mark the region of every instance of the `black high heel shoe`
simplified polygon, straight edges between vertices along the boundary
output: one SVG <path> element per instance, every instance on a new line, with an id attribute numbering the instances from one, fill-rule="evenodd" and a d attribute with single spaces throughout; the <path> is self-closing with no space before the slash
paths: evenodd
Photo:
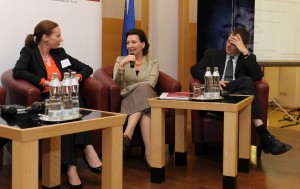
<path id="1" fill-rule="evenodd" d="M 69 177 L 67 171 L 68 173 L 67 169 L 68 169 L 66 165 L 63 165 L 62 168 L 65 169 L 65 176 L 67 177 L 68 181 L 69 189 L 83 189 L 83 184 L 81 183 L 78 185 L 74 185 L 69 182 Z"/>
<path id="2" fill-rule="evenodd" d="M 69 189 L 82 189 L 83 187 L 82 183 L 79 185 L 73 185 L 69 183 L 68 183 L 69 185 Z"/>
<path id="3" fill-rule="evenodd" d="M 148 170 L 150 171 L 151 170 L 151 166 L 146 157 L 145 155 L 143 159 L 146 165 Z"/>
<path id="4" fill-rule="evenodd" d="M 123 134 L 123 151 L 127 151 L 127 150 L 131 143 L 131 140 L 127 135 Z"/>
<path id="5" fill-rule="evenodd" d="M 84 155 L 83 158 L 84 161 L 87 165 L 91 172 L 96 173 L 102 173 L 102 165 L 98 167 L 91 167 L 86 159 L 86 158 Z"/>

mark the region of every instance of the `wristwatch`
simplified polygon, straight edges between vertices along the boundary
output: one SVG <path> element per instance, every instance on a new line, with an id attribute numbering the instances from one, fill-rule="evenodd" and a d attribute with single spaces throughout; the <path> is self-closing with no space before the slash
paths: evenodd
<path id="1" fill-rule="evenodd" d="M 247 55 L 244 55 L 245 60 L 250 54 L 246 54 Z"/>

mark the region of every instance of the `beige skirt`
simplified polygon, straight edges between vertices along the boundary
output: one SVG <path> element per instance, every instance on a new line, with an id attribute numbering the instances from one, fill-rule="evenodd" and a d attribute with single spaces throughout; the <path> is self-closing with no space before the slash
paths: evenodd
<path id="1" fill-rule="evenodd" d="M 152 87 L 152 86 L 146 83 L 141 83 L 128 94 L 123 100 L 122 98 L 121 109 L 121 113 L 127 114 L 130 115 L 137 112 L 142 112 L 149 117 L 150 117 L 150 107 L 148 101 L 149 98 L 153 98 L 157 96 L 155 91 Z"/>

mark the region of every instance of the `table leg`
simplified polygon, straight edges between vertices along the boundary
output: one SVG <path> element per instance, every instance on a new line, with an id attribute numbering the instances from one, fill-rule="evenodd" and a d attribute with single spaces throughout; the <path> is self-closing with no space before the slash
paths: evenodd
<path id="1" fill-rule="evenodd" d="M 37 189 L 38 187 L 38 140 L 33 140 L 35 141 L 18 142 L 20 141 L 12 141 L 12 189 Z"/>
<path id="2" fill-rule="evenodd" d="M 162 183 L 165 179 L 165 116 L 164 109 L 162 108 L 151 108 L 151 163 L 150 161 L 151 169 L 151 182 L 156 183 Z"/>
<path id="3" fill-rule="evenodd" d="M 121 189 L 122 187 L 123 165 L 123 144 L 122 146 L 123 140 L 123 136 L 122 138 L 123 131 L 123 127 L 121 124 L 120 126 L 107 128 L 102 130 L 102 159 L 103 163 L 102 182 L 102 187 L 100 188 Z"/>
<path id="4" fill-rule="evenodd" d="M 58 137 L 46 138 L 48 139 L 43 139 L 42 144 L 42 188 L 45 189 L 56 189 L 60 188 L 61 182 L 61 136 L 56 136 Z"/>
<path id="5" fill-rule="evenodd" d="M 183 109 L 176 109 L 175 112 L 175 164 L 177 165 L 186 166 L 187 164 L 187 110 Z"/>
<path id="6" fill-rule="evenodd" d="M 223 157 L 223 189 L 232 189 L 236 188 L 237 163 L 238 149 L 238 113 L 232 112 L 224 112 L 224 136 Z"/>
<path id="7" fill-rule="evenodd" d="M 249 104 L 249 105 L 239 112 L 239 152 L 238 167 L 238 171 L 243 172 L 249 172 L 250 157 L 251 143 L 251 104 Z"/>

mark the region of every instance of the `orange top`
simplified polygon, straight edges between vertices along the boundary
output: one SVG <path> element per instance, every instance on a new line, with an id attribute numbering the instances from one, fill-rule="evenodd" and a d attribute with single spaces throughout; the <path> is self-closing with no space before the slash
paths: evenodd
<path id="1" fill-rule="evenodd" d="M 49 61 L 50 61 L 50 65 L 47 64 L 46 61 L 43 61 L 46 68 L 47 74 L 47 81 L 51 81 L 52 77 L 52 74 L 56 72 L 58 74 L 58 78 L 61 82 L 62 78 L 62 76 L 59 70 L 52 57 L 51 55 Z M 45 86 L 44 91 L 43 89 L 42 93 L 46 93 L 50 91 L 49 86 Z M 44 84 L 46 81 L 43 77 L 40 82 L 40 85 L 44 85 Z"/>
<path id="2" fill-rule="evenodd" d="M 56 72 L 58 74 L 58 78 L 61 82 L 62 78 L 62 75 L 51 55 L 50 56 L 50 60 L 49 58 L 50 64 L 49 66 L 46 61 L 43 61 L 46 68 L 47 74 L 47 81 L 49 81 L 50 82 L 52 78 L 52 74 Z M 50 91 L 50 90 L 49 86 L 45 86 L 43 91 L 42 92 L 42 93 L 46 93 Z M 42 78 L 39 84 L 42 86 L 43 86 L 46 81 L 44 78 Z M 80 78 L 79 81 L 83 80 L 82 79 L 82 75 L 80 74 L 75 74 Z"/>

